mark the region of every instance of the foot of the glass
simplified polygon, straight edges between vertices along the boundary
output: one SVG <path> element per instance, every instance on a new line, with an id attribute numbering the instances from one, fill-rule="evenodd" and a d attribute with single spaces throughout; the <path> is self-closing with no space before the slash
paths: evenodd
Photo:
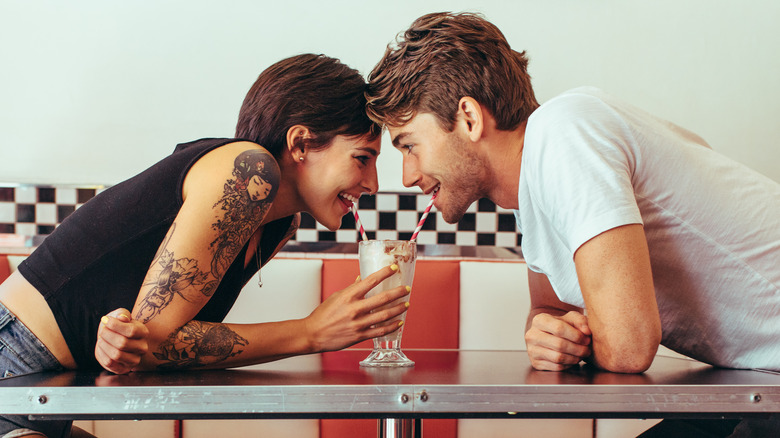
<path id="1" fill-rule="evenodd" d="M 409 367 L 414 366 L 414 362 L 406 357 L 399 349 L 374 349 L 367 358 L 360 362 L 360 365 L 364 367 Z"/>

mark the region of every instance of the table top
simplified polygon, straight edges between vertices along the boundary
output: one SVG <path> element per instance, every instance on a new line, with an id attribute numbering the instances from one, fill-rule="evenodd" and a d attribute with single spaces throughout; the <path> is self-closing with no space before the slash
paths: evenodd
<path id="1" fill-rule="evenodd" d="M 761 371 L 719 369 L 696 361 L 658 356 L 648 371 L 642 374 L 615 374 L 584 366 L 563 372 L 545 372 L 532 369 L 525 351 L 404 350 L 417 365 L 410 368 L 382 369 L 361 368 L 357 363 L 367 355 L 367 350 L 344 351 L 297 357 L 239 369 L 156 373 L 142 372 L 119 376 L 108 373 L 77 371 L 39 373 L 0 380 L 0 412 L 44 418 L 102 419 L 109 418 L 141 419 L 164 418 L 311 418 L 546 417 L 612 417 L 655 418 L 678 416 L 744 416 L 780 413 L 780 374 Z"/>

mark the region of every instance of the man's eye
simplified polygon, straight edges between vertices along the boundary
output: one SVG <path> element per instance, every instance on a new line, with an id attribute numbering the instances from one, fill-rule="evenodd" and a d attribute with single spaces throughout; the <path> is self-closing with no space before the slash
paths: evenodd
<path id="1" fill-rule="evenodd" d="M 370 157 L 366 156 L 356 156 L 355 158 L 359 161 L 364 165 L 367 164 L 370 159 Z"/>
<path id="2" fill-rule="evenodd" d="M 412 151 L 413 145 L 409 144 L 405 145 L 401 147 L 406 150 L 407 153 L 411 153 Z"/>

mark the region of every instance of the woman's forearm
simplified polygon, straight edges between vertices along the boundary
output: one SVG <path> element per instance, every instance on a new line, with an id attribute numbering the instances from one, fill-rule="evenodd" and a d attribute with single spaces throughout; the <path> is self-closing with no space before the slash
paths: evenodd
<path id="1" fill-rule="evenodd" d="M 232 324 L 192 321 L 170 334 L 168 338 L 150 347 L 149 351 L 144 357 L 140 368 L 149 370 L 158 369 L 166 370 L 179 369 L 219 369 L 243 366 L 271 361 L 297 355 L 313 353 L 303 320 L 291 320 L 287 321 L 252 324 Z"/>

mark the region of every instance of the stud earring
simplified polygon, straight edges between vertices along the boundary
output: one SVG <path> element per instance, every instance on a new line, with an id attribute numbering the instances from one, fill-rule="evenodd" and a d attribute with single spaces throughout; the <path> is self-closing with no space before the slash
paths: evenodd
<path id="1" fill-rule="evenodd" d="M 299 161 L 302 162 L 304 161 L 304 157 L 300 156 L 302 157 L 299 157 Z"/>

